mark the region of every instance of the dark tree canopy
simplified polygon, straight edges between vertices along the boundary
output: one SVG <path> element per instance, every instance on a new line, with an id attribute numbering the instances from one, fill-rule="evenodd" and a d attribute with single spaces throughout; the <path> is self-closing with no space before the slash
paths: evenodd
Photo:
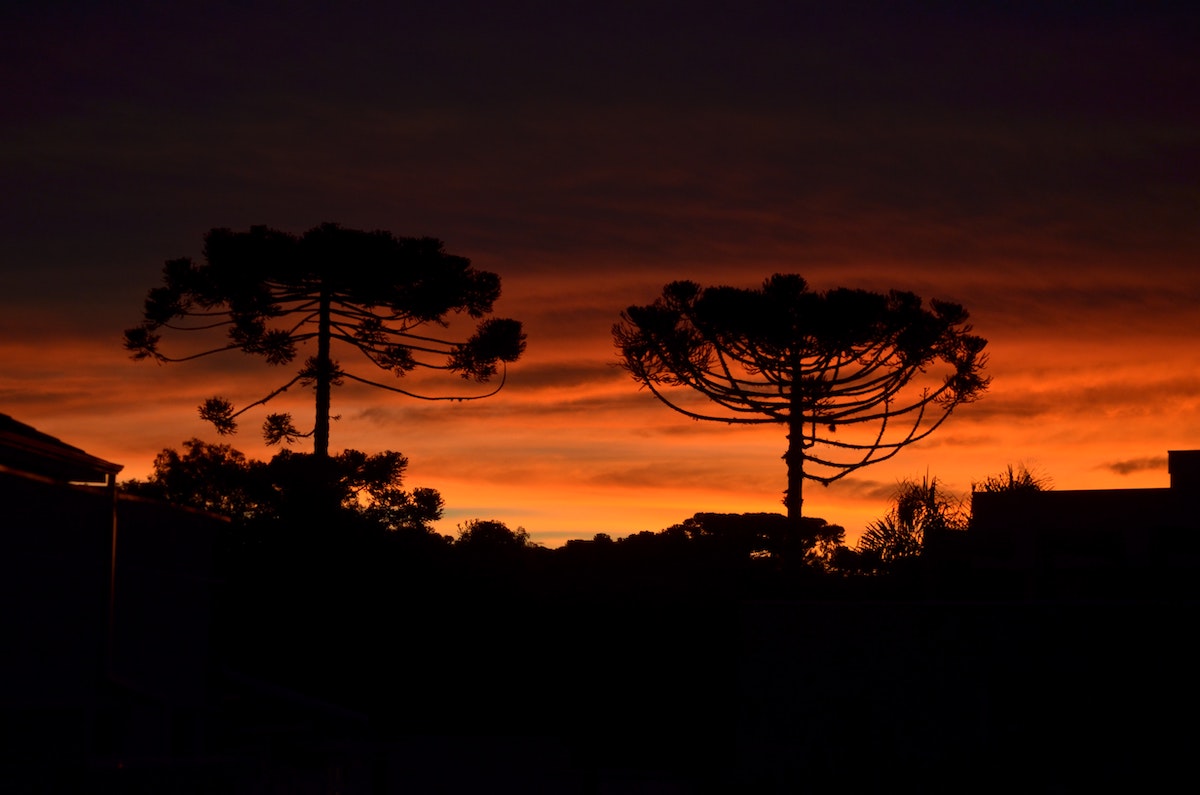
<path id="1" fill-rule="evenodd" d="M 703 512 L 694 515 L 674 527 L 683 529 L 694 542 L 711 544 L 731 559 L 772 558 L 778 562 L 794 565 L 801 564 L 817 568 L 825 566 L 836 549 L 843 543 L 845 531 L 841 526 L 828 524 L 824 519 L 809 517 L 795 523 L 779 513 L 764 513 L 724 514 Z"/>
<path id="2" fill-rule="evenodd" d="M 934 300 L 927 306 L 912 292 L 892 291 L 886 294 L 844 288 L 813 292 L 801 276 L 775 274 L 757 290 L 720 286 L 704 288 L 692 281 L 671 282 L 653 304 L 629 307 L 612 331 L 625 369 L 667 406 L 691 418 L 741 424 L 782 424 L 788 429 L 788 485 L 784 501 L 790 518 L 801 517 L 803 479 L 810 479 L 826 485 L 866 465 L 882 461 L 935 430 L 958 405 L 974 400 L 986 389 L 984 339 L 971 334 L 967 311 L 958 304 Z M 688 400 L 698 394 L 707 401 Z"/>
<path id="3" fill-rule="evenodd" d="M 155 458 L 151 477 L 147 481 L 129 480 L 120 485 L 127 492 L 198 509 L 236 519 L 247 519 L 259 516 L 268 500 L 263 462 L 250 460 L 241 452 L 228 445 L 206 443 L 197 438 L 182 442 L 183 452 L 170 448 L 163 449 Z"/>
<path id="4" fill-rule="evenodd" d="M 282 522 L 294 526 L 337 520 L 357 519 L 387 531 L 412 530 L 431 531 L 432 523 L 441 518 L 444 504 L 438 491 L 426 488 L 402 489 L 402 482 L 409 460 L 398 452 L 388 451 L 371 455 L 347 449 L 318 466 L 312 455 L 283 450 L 268 462 L 249 459 L 231 446 L 208 444 L 196 438 L 183 442 L 183 453 L 168 447 L 155 458 L 153 475 L 146 481 L 127 481 L 121 484 L 124 491 L 228 516 L 238 522 Z"/>
<path id="5" fill-rule="evenodd" d="M 491 551 L 533 548 L 537 545 L 531 540 L 527 531 L 522 528 L 511 530 L 505 523 L 495 520 L 483 520 L 475 519 L 459 525 L 458 530 L 459 536 L 455 543 L 459 546 L 476 548 L 486 551 Z"/>
<path id="6" fill-rule="evenodd" d="M 420 399 L 473 399 L 494 394 L 503 384 L 503 364 L 519 359 L 526 341 L 519 321 L 486 317 L 501 293 L 498 275 L 473 268 L 466 258 L 445 253 L 442 242 L 431 238 L 399 238 L 386 231 L 359 231 L 325 223 L 298 236 L 256 225 L 246 233 L 214 228 L 205 237 L 204 262 L 183 258 L 166 262 L 162 286 L 149 290 L 142 324 L 125 332 L 125 346 L 135 358 L 175 363 L 234 349 L 263 358 L 270 365 L 292 364 L 308 342 L 317 347 L 290 381 L 237 411 L 228 399 L 214 397 L 202 404 L 201 415 L 224 434 L 235 432 L 237 416 L 299 383 L 316 389 L 316 416 L 314 430 L 301 434 L 287 414 L 269 414 L 263 428 L 269 444 L 311 435 L 319 458 L 328 455 L 330 389 L 348 379 Z M 482 384 L 501 374 L 500 385 L 485 394 L 433 396 L 401 387 L 399 379 L 418 368 L 453 372 Z M 160 352 L 161 330 L 224 332 L 221 344 L 175 358 Z M 397 377 L 387 384 L 349 372 L 331 357 L 334 343 L 357 352 L 370 364 Z M 438 333 L 456 313 L 479 320 L 473 334 L 464 340 L 447 339 Z"/>

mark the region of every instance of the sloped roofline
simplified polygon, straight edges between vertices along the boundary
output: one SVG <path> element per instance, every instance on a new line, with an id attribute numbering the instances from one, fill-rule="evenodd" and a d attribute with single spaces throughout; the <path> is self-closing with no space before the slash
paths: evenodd
<path id="1" fill-rule="evenodd" d="M 6 414 L 0 413 L 0 469 L 41 476 L 64 482 L 98 483 L 111 486 L 117 473 L 123 469 L 123 465 L 104 460 L 16 420 Z"/>

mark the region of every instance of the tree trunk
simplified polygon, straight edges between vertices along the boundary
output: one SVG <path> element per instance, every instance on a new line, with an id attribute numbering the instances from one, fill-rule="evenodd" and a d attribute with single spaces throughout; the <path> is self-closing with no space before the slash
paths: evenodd
<path id="1" fill-rule="evenodd" d="M 787 518 L 792 524 L 798 524 L 802 516 L 803 492 L 803 476 L 805 456 L 804 423 L 805 413 L 804 396 L 795 378 L 801 371 L 802 362 L 798 353 L 793 352 L 788 356 L 793 378 L 789 391 L 788 433 L 787 438 L 788 446 L 783 458 L 787 466 L 787 487 L 784 498 Z"/>
<path id="2" fill-rule="evenodd" d="M 782 457 L 787 466 L 787 487 L 784 498 L 787 518 L 792 522 L 798 522 L 802 516 L 803 492 L 803 474 L 805 455 L 802 419 L 789 420 L 787 437 L 788 445 L 785 453 Z"/>
<path id="3" fill-rule="evenodd" d="M 333 369 L 330 353 L 331 339 L 331 299 L 327 289 L 322 289 L 319 303 L 317 369 L 316 378 L 316 412 L 313 437 L 314 441 L 314 455 L 317 460 L 327 460 L 329 455 L 331 396 Z"/>

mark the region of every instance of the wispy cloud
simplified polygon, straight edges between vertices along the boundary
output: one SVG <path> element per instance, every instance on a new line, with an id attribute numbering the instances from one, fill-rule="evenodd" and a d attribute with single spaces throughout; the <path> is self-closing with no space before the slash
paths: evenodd
<path id="1" fill-rule="evenodd" d="M 1167 456 L 1155 456 L 1153 457 L 1144 457 L 1117 461 L 1105 464 L 1103 468 L 1119 475 L 1127 475 L 1140 472 L 1165 470 L 1167 466 Z"/>

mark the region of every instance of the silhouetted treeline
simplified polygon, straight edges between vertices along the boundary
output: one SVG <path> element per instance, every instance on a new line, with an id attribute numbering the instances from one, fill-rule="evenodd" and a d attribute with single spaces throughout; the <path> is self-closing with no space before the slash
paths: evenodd
<path id="1" fill-rule="evenodd" d="M 430 524 L 367 510 L 379 499 L 356 489 L 368 460 L 352 458 L 340 492 L 288 486 L 297 469 L 254 470 L 255 497 L 212 506 L 234 519 L 220 524 L 216 574 L 219 604 L 212 624 L 216 658 L 229 670 L 323 705 L 316 713 L 355 716 L 350 729 L 318 725 L 314 742 L 376 748 L 416 737 L 528 737 L 558 750 L 584 793 L 595 770 L 649 770 L 683 792 L 767 792 L 922 784 L 982 775 L 1012 783 L 1049 768 L 1051 785 L 1087 780 L 1086 763 L 1100 779 L 1162 765 L 1175 746 L 1164 733 L 1146 730 L 1147 703 L 1115 680 L 1139 680 L 1142 695 L 1200 705 L 1200 695 L 1184 676 L 1182 635 L 1196 610 L 1194 567 L 1144 566 L 1113 563 L 1078 571 L 1036 571 L 999 564 L 946 509 L 931 480 L 898 503 L 883 540 L 912 554 L 870 557 L 845 547 L 842 528 L 811 517 L 798 523 L 778 514 L 696 514 L 668 528 L 617 538 L 602 533 L 552 549 L 536 545 L 525 531 L 488 518 L 464 522 L 453 537 L 437 533 Z M 271 724 L 234 703 L 214 733 L 233 757 L 247 752 L 245 727 Z M 222 467 L 230 463 L 228 451 L 199 449 L 184 470 L 197 470 L 207 454 Z M 272 734 L 270 742 L 301 759 L 310 742 Z M 404 506 L 396 459 L 381 469 Z M 1067 734 L 1101 752 L 1055 746 Z M 306 458 L 287 458 L 303 475 Z M 135 487 L 162 490 L 165 481 Z"/>
<path id="2" fill-rule="evenodd" d="M 1080 584 L 1062 600 L 1024 600 L 1028 573 L 977 570 L 957 549 L 936 547 L 876 575 L 853 574 L 803 557 L 790 559 L 760 547 L 771 516 L 699 514 L 673 527 L 617 539 L 600 535 L 552 550 L 530 544 L 522 532 L 493 521 L 466 523 L 456 539 L 418 530 L 340 533 L 294 542 L 276 534 L 227 548 L 222 636 L 226 656 L 239 668 L 370 715 L 372 730 L 388 736 L 554 736 L 580 769 L 618 767 L 665 771 L 688 792 L 788 791 L 799 782 L 875 786 L 978 775 L 1021 777 L 1042 765 L 1060 785 L 1068 781 L 1048 749 L 1064 732 L 1108 754 L 1099 760 L 1074 744 L 1058 751 L 1079 777 L 1137 774 L 1138 759 L 1163 760 L 1171 739 L 1158 732 L 1130 734 L 1123 717 L 1149 718 L 1143 702 L 1112 683 L 1093 693 L 1091 676 L 1148 675 L 1146 658 L 1129 661 L 1120 651 L 1136 641 L 1147 654 L 1180 654 L 1180 640 L 1148 627 L 1185 621 L 1194 611 L 1194 599 L 1150 594 L 1145 572 L 1106 572 L 1123 585 Z M 1172 689 L 1164 679 L 1148 686 L 1160 698 Z M 1177 661 L 1161 671 L 1180 687 Z M 1185 701 L 1197 697 L 1189 685 L 1179 691 Z"/>

